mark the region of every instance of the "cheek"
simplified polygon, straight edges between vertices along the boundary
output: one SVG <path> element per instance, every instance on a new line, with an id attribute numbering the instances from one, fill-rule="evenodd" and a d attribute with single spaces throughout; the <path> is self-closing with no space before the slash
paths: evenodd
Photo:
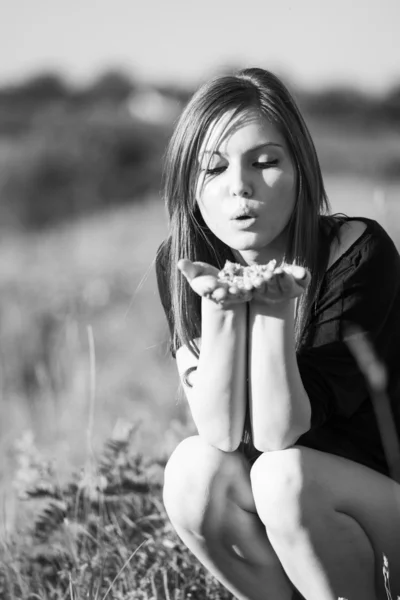
<path id="1" fill-rule="evenodd" d="M 264 176 L 264 180 L 269 187 L 282 191 L 285 190 L 289 191 L 294 190 L 295 186 L 295 174 L 291 171 L 284 171 L 276 169 L 267 169 Z"/>
<path id="2" fill-rule="evenodd" d="M 220 202 L 217 200 L 221 198 L 218 184 L 217 186 L 215 182 L 211 181 L 205 184 L 201 190 L 201 186 L 197 187 L 196 199 L 200 210 L 203 216 L 208 216 L 208 218 L 212 218 L 218 215 L 220 211 L 219 212 Z"/>
<path id="3" fill-rule="evenodd" d="M 283 203 L 290 204 L 294 204 L 296 192 L 296 180 L 293 172 L 284 172 L 276 170 L 267 170 L 264 179 L 266 184 L 270 189 L 272 193 L 272 198 L 281 204 Z"/>

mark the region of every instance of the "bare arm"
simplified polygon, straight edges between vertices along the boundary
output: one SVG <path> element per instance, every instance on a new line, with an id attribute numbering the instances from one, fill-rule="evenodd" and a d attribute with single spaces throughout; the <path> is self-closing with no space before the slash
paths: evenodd
<path id="1" fill-rule="evenodd" d="M 200 356 L 198 362 L 187 347 L 180 348 L 177 353 L 178 368 L 193 417 L 200 436 L 219 449 L 229 452 L 237 449 L 242 437 L 245 415 L 247 391 L 247 352 L 246 348 L 247 326 L 247 305 L 246 301 L 228 303 L 224 306 L 202 296 L 202 316 Z M 210 281 L 209 276 L 202 278 L 188 267 L 187 273 L 183 271 L 196 292 L 203 295 Z M 191 375 L 192 389 L 183 382 L 183 375 L 190 366 L 197 366 L 197 371 Z"/>
<path id="2" fill-rule="evenodd" d="M 249 397 L 254 446 L 262 452 L 282 449 L 294 444 L 298 437 L 309 429 L 311 414 L 310 402 L 303 386 L 297 363 L 294 340 L 294 297 L 278 302 L 271 303 L 254 300 L 250 302 L 249 329 Z"/>
<path id="3" fill-rule="evenodd" d="M 225 451 L 234 451 L 238 446 L 242 436 L 245 415 L 246 379 L 246 305 L 242 304 L 230 310 L 224 310 L 215 305 L 212 301 L 202 298 L 202 335 L 199 361 L 197 361 L 186 347 L 179 349 L 177 353 L 178 368 L 182 377 L 188 367 L 197 365 L 197 371 L 191 375 L 192 388 L 184 384 L 185 393 L 188 400 L 192 416 L 200 435 L 211 444 Z"/>

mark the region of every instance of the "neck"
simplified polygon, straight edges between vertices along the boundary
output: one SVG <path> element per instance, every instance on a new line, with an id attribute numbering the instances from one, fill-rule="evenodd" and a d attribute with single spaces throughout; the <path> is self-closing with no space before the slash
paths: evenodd
<path id="1" fill-rule="evenodd" d="M 252 248 L 244 250 L 235 250 L 233 251 L 236 258 L 242 265 L 262 264 L 266 264 L 273 259 L 275 259 L 279 265 L 284 260 L 286 245 L 283 240 L 275 240 L 274 243 L 262 248 Z"/>
<path id="2" fill-rule="evenodd" d="M 258 250 L 254 250 L 234 251 L 234 255 L 239 263 L 245 266 L 255 264 L 267 264 L 270 260 L 275 259 L 279 265 L 283 260 L 284 256 L 284 252 L 275 251 L 272 249 L 264 249 L 259 251 Z"/>
<path id="3" fill-rule="evenodd" d="M 236 259 L 241 265 L 265 264 L 274 259 L 276 260 L 278 265 L 283 261 L 287 247 L 288 226 L 284 231 L 268 245 L 261 248 L 251 248 L 244 250 L 233 250 Z"/>

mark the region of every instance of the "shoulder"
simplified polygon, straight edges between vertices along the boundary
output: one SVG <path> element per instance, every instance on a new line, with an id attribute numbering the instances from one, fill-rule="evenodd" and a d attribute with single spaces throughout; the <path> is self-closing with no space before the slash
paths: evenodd
<path id="1" fill-rule="evenodd" d="M 331 271 L 339 273 L 350 268 L 352 270 L 364 267 L 380 269 L 382 273 L 389 267 L 400 273 L 400 255 L 393 240 L 381 225 L 375 220 L 363 217 L 355 217 L 347 219 L 340 227 L 337 239 L 332 242 L 328 267 Z"/>
<path id="2" fill-rule="evenodd" d="M 346 253 L 356 241 L 360 238 L 367 228 L 367 224 L 365 221 L 357 220 L 349 220 L 342 224 L 338 232 L 338 238 L 335 238 L 332 243 L 330 249 L 330 254 L 327 268 L 329 268 L 340 259 L 340 257 Z"/>
<path id="3" fill-rule="evenodd" d="M 326 272 L 320 294 L 316 303 L 313 325 L 315 329 L 313 345 L 320 345 L 343 339 L 348 324 L 356 324 L 363 330 L 375 335 L 390 331 L 396 338 L 400 339 L 400 255 L 393 240 L 381 225 L 375 220 L 363 218 L 351 219 L 352 227 L 346 227 L 339 238 L 339 247 L 342 253 Z M 360 223 L 366 225 L 361 228 Z"/>
<path id="4" fill-rule="evenodd" d="M 365 219 L 366 229 L 345 254 L 342 277 L 336 282 L 342 296 L 342 307 L 348 321 L 361 324 L 367 330 L 377 332 L 381 330 L 384 324 L 395 327 L 397 337 L 400 332 L 398 327 L 400 310 L 400 255 L 393 240 L 385 230 L 377 221 L 370 219 Z"/>

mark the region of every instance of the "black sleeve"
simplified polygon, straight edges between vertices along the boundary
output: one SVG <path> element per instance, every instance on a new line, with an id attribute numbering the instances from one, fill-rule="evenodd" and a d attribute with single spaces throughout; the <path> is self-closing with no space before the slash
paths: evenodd
<path id="1" fill-rule="evenodd" d="M 171 341 L 170 346 L 170 350 L 174 358 L 175 356 L 172 345 L 172 341 L 174 332 L 174 324 L 169 285 L 169 266 L 168 262 L 169 258 L 169 238 L 162 242 L 157 251 L 155 266 L 156 266 L 156 274 L 158 290 L 160 298 L 164 311 L 168 325 Z"/>
<path id="2" fill-rule="evenodd" d="M 395 342 L 400 342 L 400 257 L 391 239 L 377 223 L 374 229 L 357 251 L 341 262 L 341 266 L 326 275 L 326 283 L 317 304 L 313 323 L 314 333 L 311 346 L 300 350 L 297 357 L 300 374 L 312 407 L 311 429 L 321 426 L 333 416 L 347 418 L 351 417 L 369 396 L 365 380 L 344 340 L 350 324 L 355 324 L 362 332 L 367 332 L 380 358 L 384 361 L 393 361 Z"/>

